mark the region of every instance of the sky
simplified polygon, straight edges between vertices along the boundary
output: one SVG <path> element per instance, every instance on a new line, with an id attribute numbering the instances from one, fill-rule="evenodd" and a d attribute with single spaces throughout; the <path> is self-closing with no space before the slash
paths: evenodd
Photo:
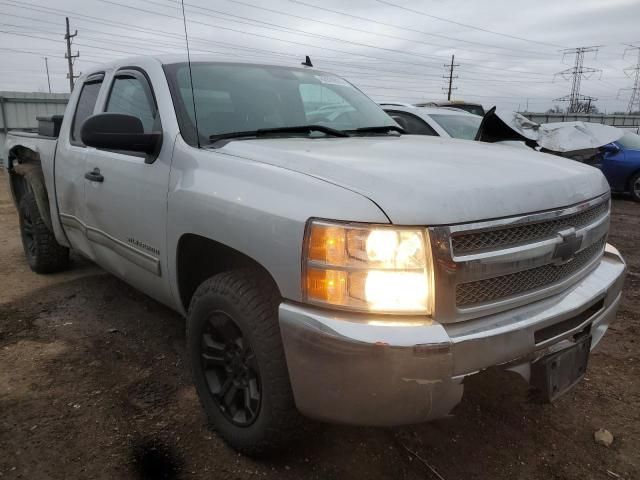
<path id="1" fill-rule="evenodd" d="M 555 105 L 567 106 L 553 99 L 569 94 L 572 83 L 558 72 L 573 67 L 574 57 L 562 50 L 584 46 L 598 46 L 598 52 L 585 53 L 584 66 L 598 70 L 582 80 L 581 93 L 598 99 L 594 104 L 603 112 L 626 111 L 631 87 L 634 81 L 623 70 L 638 63 L 638 50 L 627 50 L 626 44 L 640 45 L 640 35 L 637 26 L 640 15 L 640 0 L 484 0 L 198 0 L 184 0 L 191 53 L 212 53 L 227 61 L 236 59 L 297 65 L 309 54 L 315 67 L 344 76 L 378 102 L 409 102 L 446 100 L 447 67 L 455 54 L 455 63 L 452 98 L 511 110 L 543 112 Z M 48 92 L 44 57 L 48 58 L 52 92 L 69 92 L 64 34 L 66 15 L 74 32 L 72 53 L 80 52 L 74 66 L 77 73 L 102 62 L 138 54 L 185 53 L 184 27 L 181 6 L 174 0 L 0 0 L 0 90 Z"/>

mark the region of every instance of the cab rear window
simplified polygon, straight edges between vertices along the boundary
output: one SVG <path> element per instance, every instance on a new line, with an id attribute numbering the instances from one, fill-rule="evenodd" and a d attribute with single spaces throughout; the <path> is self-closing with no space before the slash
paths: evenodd
<path id="1" fill-rule="evenodd" d="M 100 89 L 102 85 L 102 77 L 98 80 L 92 81 L 84 83 L 78 101 L 72 124 L 71 135 L 71 139 L 72 143 L 83 145 L 80 138 L 80 133 L 82 125 L 87 118 L 93 114 Z"/>

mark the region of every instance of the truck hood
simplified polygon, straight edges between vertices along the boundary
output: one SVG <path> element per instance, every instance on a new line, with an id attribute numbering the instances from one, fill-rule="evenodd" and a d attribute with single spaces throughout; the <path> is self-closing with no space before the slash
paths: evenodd
<path id="1" fill-rule="evenodd" d="M 600 170 L 571 160 L 514 147 L 415 135 L 389 136 L 310 139 L 304 138 L 267 139 L 233 141 L 215 151 L 284 168 L 312 176 L 357 192 L 375 202 L 395 224 L 412 225 L 433 225 L 469 222 L 529 213 L 571 205 L 601 195 L 610 189 Z"/>

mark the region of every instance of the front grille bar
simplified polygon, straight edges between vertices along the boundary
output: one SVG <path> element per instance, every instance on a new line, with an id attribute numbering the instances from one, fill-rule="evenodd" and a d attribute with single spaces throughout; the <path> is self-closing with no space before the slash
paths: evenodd
<path id="1" fill-rule="evenodd" d="M 569 263 L 557 265 L 551 264 L 506 275 L 458 285 L 456 291 L 456 303 L 458 307 L 467 307 L 481 303 L 503 299 L 518 294 L 526 293 L 539 288 L 552 285 L 569 277 L 580 270 L 593 261 L 595 257 L 602 254 L 605 244 L 605 237 L 578 253 Z"/>
<path id="2" fill-rule="evenodd" d="M 594 222 L 599 218 L 607 214 L 610 202 L 606 201 L 580 212 L 561 218 L 541 222 L 509 227 L 498 228 L 479 232 L 455 234 L 451 238 L 453 253 L 457 255 L 468 254 L 491 249 L 503 248 L 553 237 L 559 231 L 572 227 L 579 228 Z"/>

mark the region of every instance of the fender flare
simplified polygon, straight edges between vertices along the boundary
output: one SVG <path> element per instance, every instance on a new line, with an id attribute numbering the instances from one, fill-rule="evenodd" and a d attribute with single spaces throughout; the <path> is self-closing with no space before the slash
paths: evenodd
<path id="1" fill-rule="evenodd" d="M 37 206 L 43 221 L 49 230 L 53 233 L 49 201 L 43 173 L 40 164 L 30 163 L 19 163 L 14 165 L 11 171 L 14 174 L 23 177 L 29 188 L 34 194 Z"/>

